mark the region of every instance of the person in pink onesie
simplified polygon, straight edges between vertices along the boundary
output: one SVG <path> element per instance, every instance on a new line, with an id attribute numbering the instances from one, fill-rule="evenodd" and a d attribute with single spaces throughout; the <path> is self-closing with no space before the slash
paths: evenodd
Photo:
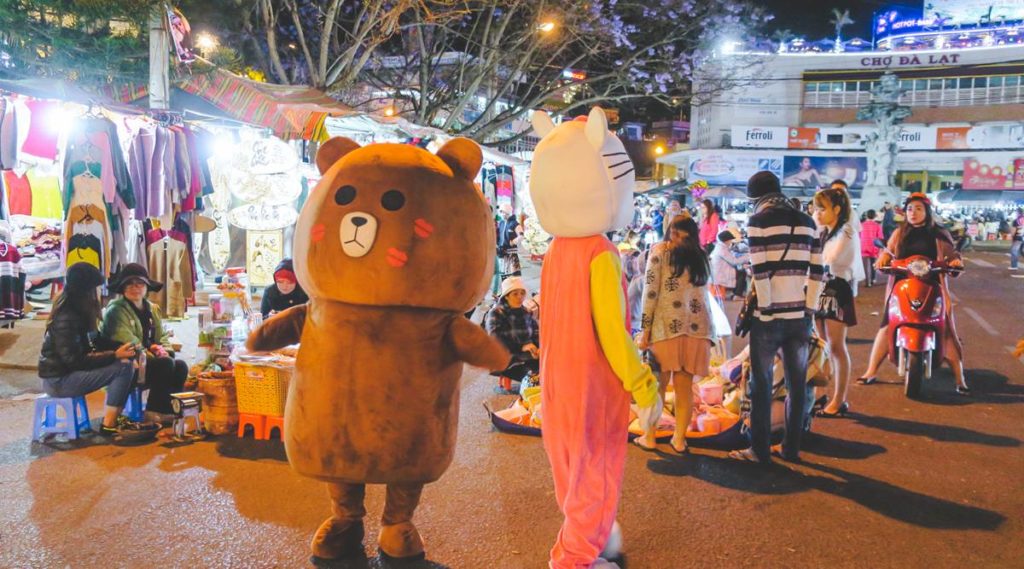
<path id="1" fill-rule="evenodd" d="M 633 217 L 633 167 L 620 140 L 608 131 L 605 113 L 597 107 L 585 118 L 555 126 L 546 112 L 534 112 L 533 126 L 542 139 L 535 151 L 531 174 L 530 192 L 541 226 L 555 237 L 545 257 L 541 285 L 545 298 L 541 308 L 541 366 L 544 446 L 552 468 L 556 499 L 565 518 L 549 558 L 551 569 L 588 569 L 592 567 L 618 567 L 605 558 L 618 556 L 614 542 L 621 542 L 615 521 L 624 473 L 631 396 L 638 404 L 642 426 L 649 429 L 660 415 L 662 403 L 655 376 L 643 362 L 629 334 L 625 284 L 617 250 L 603 233 L 625 226 Z"/>

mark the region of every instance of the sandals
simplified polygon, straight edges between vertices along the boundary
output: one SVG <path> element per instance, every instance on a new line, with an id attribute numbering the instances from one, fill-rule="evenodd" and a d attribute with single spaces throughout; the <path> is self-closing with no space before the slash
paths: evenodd
<path id="1" fill-rule="evenodd" d="M 656 451 L 656 446 L 648 446 L 642 442 L 644 437 L 641 435 L 633 439 L 633 444 L 643 450 L 648 452 L 652 452 Z"/>
<path id="2" fill-rule="evenodd" d="M 873 376 L 871 377 L 861 377 L 856 380 L 857 383 L 863 385 L 869 385 L 873 384 L 877 382 L 877 376 Z"/>
<path id="3" fill-rule="evenodd" d="M 676 453 L 681 455 L 685 454 L 689 454 L 689 447 L 684 436 L 681 446 L 677 446 L 676 438 L 675 440 L 674 436 L 670 443 L 670 445 Z"/>
<path id="4" fill-rule="evenodd" d="M 817 417 L 830 418 L 841 418 L 846 416 L 850 409 L 849 402 L 843 402 L 839 407 L 836 412 L 832 413 L 828 412 L 823 408 L 816 411 L 814 415 Z"/>
<path id="5" fill-rule="evenodd" d="M 748 462 L 758 464 L 766 464 L 768 461 L 763 461 L 757 457 L 752 448 L 748 448 L 743 450 L 735 450 L 728 453 L 729 458 L 743 462 Z"/>

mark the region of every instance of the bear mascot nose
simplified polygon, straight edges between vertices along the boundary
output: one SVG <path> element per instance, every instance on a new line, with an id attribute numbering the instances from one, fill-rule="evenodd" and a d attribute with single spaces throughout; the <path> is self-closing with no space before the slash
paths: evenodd
<path id="1" fill-rule="evenodd" d="M 354 226 L 359 227 L 363 226 L 367 223 L 367 219 L 363 217 L 352 217 L 350 221 Z"/>

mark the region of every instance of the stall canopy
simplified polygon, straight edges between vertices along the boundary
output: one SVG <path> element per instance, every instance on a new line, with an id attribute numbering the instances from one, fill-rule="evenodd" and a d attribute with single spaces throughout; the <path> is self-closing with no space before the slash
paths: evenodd
<path id="1" fill-rule="evenodd" d="M 277 136 L 283 139 L 316 139 L 326 117 L 356 115 L 356 111 L 334 99 L 319 90 L 303 86 L 287 86 L 256 82 L 220 69 L 201 71 L 175 81 L 175 86 L 181 93 L 172 94 L 172 104 L 177 111 L 197 110 L 196 107 L 211 106 L 219 111 L 215 116 L 221 116 L 256 126 L 268 128 Z M 107 93 L 114 99 L 135 104 L 142 104 L 149 91 L 143 86 L 132 85 L 120 87 Z M 203 101 L 198 106 L 192 97 Z M 204 110 L 197 111 L 204 114 L 214 114 Z"/>

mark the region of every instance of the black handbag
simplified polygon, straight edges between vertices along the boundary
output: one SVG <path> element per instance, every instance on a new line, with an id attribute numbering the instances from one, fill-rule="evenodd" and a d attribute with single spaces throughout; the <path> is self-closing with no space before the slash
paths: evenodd
<path id="1" fill-rule="evenodd" d="M 758 305 L 758 301 L 756 293 L 756 287 L 752 279 L 750 286 L 750 290 L 746 297 L 737 317 L 735 328 L 735 334 L 739 337 L 745 337 L 750 331 Z M 787 244 L 785 249 L 779 260 L 781 263 L 786 257 L 791 245 L 791 239 Z M 791 226 L 790 238 L 795 233 L 796 225 Z M 776 271 L 772 271 L 769 275 L 768 280 L 772 278 Z"/>

